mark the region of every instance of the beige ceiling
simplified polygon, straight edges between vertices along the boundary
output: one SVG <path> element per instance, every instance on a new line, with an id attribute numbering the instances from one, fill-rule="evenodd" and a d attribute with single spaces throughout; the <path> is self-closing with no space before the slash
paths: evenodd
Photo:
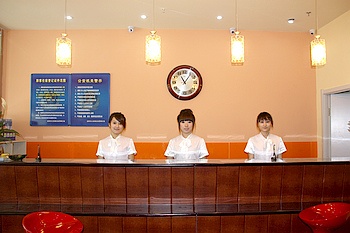
<path id="1" fill-rule="evenodd" d="M 235 18 L 235 0 L 154 0 L 154 4 L 151 0 L 67 0 L 66 9 L 67 15 L 72 15 L 74 19 L 66 23 L 66 29 L 112 29 L 127 29 L 129 25 L 136 28 L 159 29 L 195 29 L 224 30 L 233 27 L 237 27 Z M 307 31 L 316 27 L 315 0 L 237 0 L 238 29 L 243 30 L 286 31 Z M 21 30 L 55 30 L 64 29 L 65 0 L 0 0 L 0 24 L 4 29 Z M 350 0 L 317 0 L 318 29 L 323 26 L 349 10 L 350 10 Z M 287 23 L 287 18 L 295 18 L 295 23 L 291 25 Z M 149 16 L 145 21 L 140 18 L 141 13 Z M 222 21 L 215 18 L 219 15 L 223 15 Z M 305 12 L 311 12 L 310 16 Z"/>

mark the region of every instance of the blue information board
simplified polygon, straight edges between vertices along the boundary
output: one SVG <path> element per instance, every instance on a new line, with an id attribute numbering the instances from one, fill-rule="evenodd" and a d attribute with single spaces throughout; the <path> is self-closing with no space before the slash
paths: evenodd
<path id="1" fill-rule="evenodd" d="M 70 83 L 70 74 L 32 74 L 31 79 L 31 113 L 30 126 L 67 126 L 69 123 L 68 107 L 68 103 Z"/>
<path id="2" fill-rule="evenodd" d="M 108 126 L 108 122 L 110 107 L 110 73 L 78 73 L 76 74 L 31 74 L 31 113 L 30 126 Z"/>
<path id="3" fill-rule="evenodd" d="M 108 122 L 110 107 L 110 100 L 109 96 L 110 86 L 110 74 L 94 74 L 88 73 L 86 74 L 72 74 L 71 81 L 71 92 L 72 96 L 70 105 L 71 107 L 70 111 L 72 115 L 71 118 L 71 126 L 108 126 Z"/>

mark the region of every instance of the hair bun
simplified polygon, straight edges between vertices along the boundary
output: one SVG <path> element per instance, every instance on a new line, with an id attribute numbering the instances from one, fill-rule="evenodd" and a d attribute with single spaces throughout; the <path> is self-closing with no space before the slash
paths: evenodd
<path id="1" fill-rule="evenodd" d="M 190 109 L 184 109 L 180 111 L 182 112 L 180 113 L 188 113 L 193 114 L 193 111 Z"/>

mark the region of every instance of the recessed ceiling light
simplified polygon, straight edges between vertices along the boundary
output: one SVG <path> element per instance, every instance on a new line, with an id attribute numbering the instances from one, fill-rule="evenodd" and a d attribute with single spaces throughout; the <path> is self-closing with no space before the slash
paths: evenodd
<path id="1" fill-rule="evenodd" d="M 146 15 L 142 15 L 140 16 L 142 19 L 146 19 L 148 17 Z"/>
<path id="2" fill-rule="evenodd" d="M 219 15 L 220 16 L 215 17 L 219 20 L 221 20 L 223 17 Z"/>
<path id="3" fill-rule="evenodd" d="M 67 21 L 68 20 L 72 20 L 74 18 L 71 16 L 66 16 Z"/>
<path id="4" fill-rule="evenodd" d="M 294 18 L 290 18 L 289 20 L 288 18 L 288 23 L 291 24 L 293 24 L 295 20 Z"/>

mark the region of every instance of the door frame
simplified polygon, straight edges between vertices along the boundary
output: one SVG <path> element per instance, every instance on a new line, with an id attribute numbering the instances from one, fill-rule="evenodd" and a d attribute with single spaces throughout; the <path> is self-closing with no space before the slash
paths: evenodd
<path id="1" fill-rule="evenodd" d="M 331 118 L 330 114 L 331 106 L 330 107 L 331 100 L 331 96 L 332 94 L 336 94 L 348 91 L 350 91 L 350 84 L 342 86 L 324 90 L 321 90 L 321 101 L 322 133 L 322 140 L 323 158 L 330 159 L 331 157 Z"/>

